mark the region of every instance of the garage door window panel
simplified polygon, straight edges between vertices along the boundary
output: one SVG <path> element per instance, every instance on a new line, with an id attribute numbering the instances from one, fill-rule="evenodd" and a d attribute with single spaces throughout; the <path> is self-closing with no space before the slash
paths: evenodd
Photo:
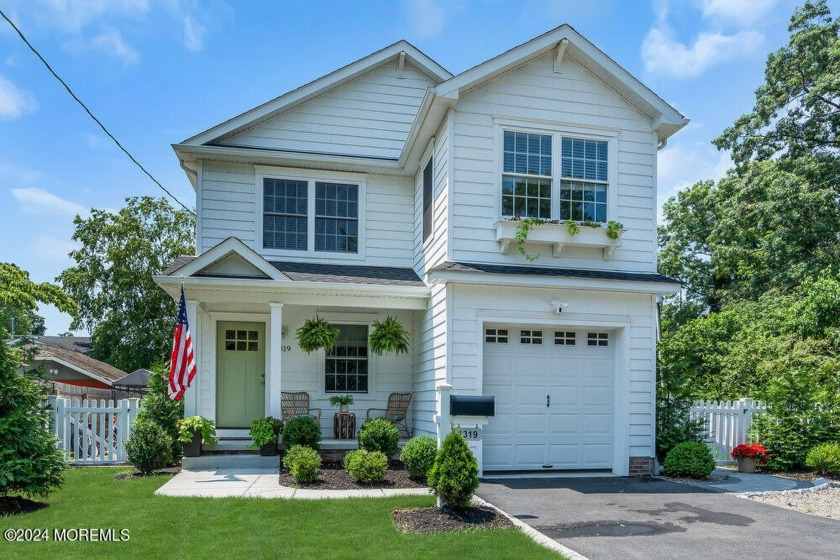
<path id="1" fill-rule="evenodd" d="M 543 334 L 541 330 L 520 330 L 520 343 L 523 344 L 541 345 L 543 341 Z"/>

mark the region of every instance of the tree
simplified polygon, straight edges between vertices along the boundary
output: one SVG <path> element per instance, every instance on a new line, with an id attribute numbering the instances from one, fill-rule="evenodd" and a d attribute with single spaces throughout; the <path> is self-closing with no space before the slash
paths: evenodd
<path id="1" fill-rule="evenodd" d="M 66 466 L 62 452 L 58 449 L 55 435 L 50 432 L 48 411 L 43 404 L 46 394 L 46 384 L 41 382 L 42 371 L 37 368 L 24 373 L 22 350 L 0 342 L 0 495 L 4 496 L 10 493 L 45 496 L 62 483 L 64 470 Z M 0 327 L 0 341 L 6 338 L 5 330 Z"/>
<path id="2" fill-rule="evenodd" d="M 742 116 L 714 142 L 719 149 L 731 149 L 734 161 L 740 165 L 752 159 L 789 158 L 794 159 L 805 156 L 824 155 L 836 156 L 839 147 L 837 132 L 840 125 L 840 20 L 832 18 L 824 0 L 807 2 L 793 13 L 788 30 L 791 34 L 789 43 L 768 57 L 765 72 L 765 81 L 756 92 L 756 102 L 752 112 Z"/>
<path id="3" fill-rule="evenodd" d="M 12 317 L 15 321 L 15 334 L 44 334 L 44 320 L 36 312 L 39 303 L 55 305 L 58 309 L 72 315 L 76 313 L 77 309 L 76 303 L 59 287 L 50 283 L 36 283 L 31 280 L 28 272 L 11 263 L 0 263 L 0 327 L 9 331 Z"/>
<path id="4" fill-rule="evenodd" d="M 173 208 L 166 200 L 149 197 L 126 198 L 126 207 L 116 212 L 93 209 L 88 218 L 76 217 L 73 239 L 83 246 L 69 254 L 77 264 L 61 273 L 57 280 L 78 303 L 79 311 L 71 328 L 87 328 L 92 334 L 93 356 L 126 371 L 148 366 L 164 359 L 171 344 L 172 329 L 177 307 L 170 297 L 153 282 L 152 275 L 161 273 L 178 256 L 194 253 L 194 217 L 190 212 Z"/>

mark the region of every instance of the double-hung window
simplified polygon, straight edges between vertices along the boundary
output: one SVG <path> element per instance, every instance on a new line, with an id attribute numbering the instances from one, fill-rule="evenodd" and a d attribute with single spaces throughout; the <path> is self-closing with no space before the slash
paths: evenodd
<path id="1" fill-rule="evenodd" d="M 504 131 L 503 148 L 502 205 L 502 215 L 551 219 L 552 167 L 552 136 L 532 133 Z"/>
<path id="2" fill-rule="evenodd" d="M 336 325 L 340 333 L 332 348 L 325 356 L 325 392 L 330 393 L 367 393 L 369 385 L 368 352 L 368 327 L 364 325 Z"/>
<path id="3" fill-rule="evenodd" d="M 542 219 L 585 221 L 605 223 L 609 220 L 608 212 L 609 164 L 609 141 L 569 136 L 559 133 L 543 133 L 503 130 L 503 151 L 502 171 L 501 204 L 502 216 L 536 217 Z"/>
<path id="4" fill-rule="evenodd" d="M 263 181 L 263 210 L 262 243 L 264 249 L 286 251 L 307 251 L 355 254 L 359 252 L 360 187 L 359 183 L 332 182 L 309 179 L 286 179 L 265 177 Z"/>

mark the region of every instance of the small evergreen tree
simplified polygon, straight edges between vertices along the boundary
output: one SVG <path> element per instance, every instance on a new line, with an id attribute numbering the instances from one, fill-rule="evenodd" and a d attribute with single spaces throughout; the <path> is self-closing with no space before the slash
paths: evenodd
<path id="1" fill-rule="evenodd" d="M 22 350 L 5 345 L 7 333 L 0 327 L 0 495 L 18 493 L 27 496 L 45 496 L 61 485 L 66 464 L 63 454 L 58 448 L 56 438 L 49 428 L 50 419 L 48 409 L 44 404 L 47 395 L 46 386 L 41 383 L 41 369 L 23 372 Z"/>
<path id="2" fill-rule="evenodd" d="M 451 507 L 461 509 L 468 507 L 473 494 L 479 483 L 477 462 L 460 432 L 454 430 L 446 437 L 435 459 L 433 466 L 428 475 L 428 483 L 433 492 L 440 497 L 443 502 Z"/>
<path id="3" fill-rule="evenodd" d="M 153 374 L 150 380 L 150 392 L 142 399 L 142 406 L 138 415 L 138 420 L 150 421 L 161 427 L 171 441 L 171 463 L 176 464 L 180 461 L 183 452 L 179 437 L 179 429 L 176 422 L 184 417 L 184 408 L 183 399 L 177 402 L 169 398 L 167 390 L 168 382 L 168 368 L 163 364 L 157 364 L 151 367 Z"/>

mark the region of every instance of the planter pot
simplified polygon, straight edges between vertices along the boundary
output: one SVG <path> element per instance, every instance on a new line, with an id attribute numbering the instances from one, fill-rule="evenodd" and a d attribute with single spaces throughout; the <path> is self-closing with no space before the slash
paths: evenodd
<path id="1" fill-rule="evenodd" d="M 201 455 L 202 440 L 200 433 L 194 433 L 192 440 L 188 443 L 182 443 L 184 457 L 197 457 Z"/>
<path id="2" fill-rule="evenodd" d="M 260 449 L 260 456 L 273 456 L 277 455 L 277 451 L 278 447 L 276 442 L 271 442 L 261 446 Z"/>
<path id="3" fill-rule="evenodd" d="M 756 466 L 757 462 L 756 458 L 750 457 L 737 457 L 738 465 L 738 471 L 746 473 L 754 473 L 756 470 Z"/>
<path id="4" fill-rule="evenodd" d="M 349 405 L 347 404 L 342 404 L 341 406 L 340 404 L 339 410 L 341 413 L 345 413 L 349 412 Z"/>

